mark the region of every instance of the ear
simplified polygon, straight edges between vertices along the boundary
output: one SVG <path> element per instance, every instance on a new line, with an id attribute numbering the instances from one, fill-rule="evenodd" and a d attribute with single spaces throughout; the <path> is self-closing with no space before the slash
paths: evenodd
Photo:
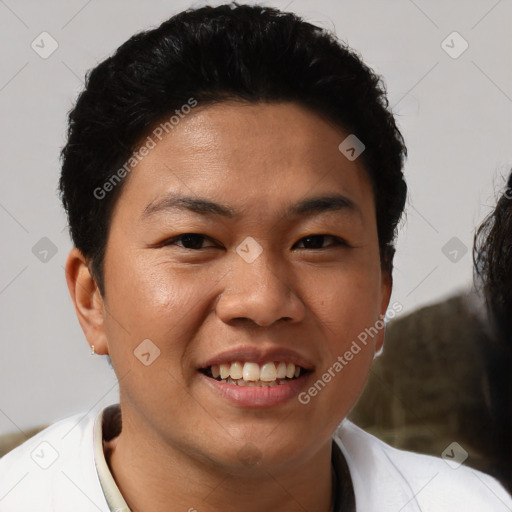
<path id="1" fill-rule="evenodd" d="M 90 346 L 94 345 L 94 349 L 95 353 L 103 355 L 108 354 L 108 349 L 107 338 L 105 333 L 104 318 L 105 309 L 104 302 L 96 283 L 90 271 L 88 263 L 84 256 L 77 248 L 73 248 L 70 252 L 68 256 L 65 269 L 66 273 L 66 279 L 71 298 L 74 304 L 75 310 L 81 327 Z"/>
<path id="2" fill-rule="evenodd" d="M 386 270 L 382 269 L 381 272 L 381 292 L 380 317 L 384 322 L 384 316 L 386 313 L 389 305 L 392 289 L 392 276 L 390 272 Z M 381 351 L 383 347 L 385 335 L 385 330 L 386 329 L 382 328 L 376 337 L 375 342 L 375 354 Z"/>

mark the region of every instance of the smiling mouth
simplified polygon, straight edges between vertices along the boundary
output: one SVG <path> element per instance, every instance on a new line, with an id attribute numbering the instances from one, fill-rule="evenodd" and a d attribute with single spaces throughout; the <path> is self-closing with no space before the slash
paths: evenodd
<path id="1" fill-rule="evenodd" d="M 214 365 L 198 370 L 203 374 L 221 383 L 250 387 L 269 387 L 278 386 L 290 382 L 299 378 L 309 371 L 293 363 L 281 362 L 268 362 L 260 365 L 254 362 L 246 362 L 236 361 L 218 365 Z"/>

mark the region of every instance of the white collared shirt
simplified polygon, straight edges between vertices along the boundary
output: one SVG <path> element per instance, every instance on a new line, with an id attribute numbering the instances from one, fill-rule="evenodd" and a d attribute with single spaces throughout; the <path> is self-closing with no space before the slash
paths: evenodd
<path id="1" fill-rule="evenodd" d="M 51 425 L 0 459 L 0 512 L 130 512 L 114 480 L 106 462 L 103 449 L 103 413 L 115 414 L 115 407 L 111 406 L 100 411 L 75 415 Z M 456 467 L 441 459 L 395 449 L 360 429 L 345 419 L 332 437 L 342 451 L 348 465 L 355 495 L 357 512 L 512 512 L 512 499 L 495 479 L 463 465 Z"/>

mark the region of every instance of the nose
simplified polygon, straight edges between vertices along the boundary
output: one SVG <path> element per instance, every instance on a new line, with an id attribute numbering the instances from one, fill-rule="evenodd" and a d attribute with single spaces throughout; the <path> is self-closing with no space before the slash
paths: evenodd
<path id="1" fill-rule="evenodd" d="M 237 255 L 234 256 L 235 261 L 233 266 L 226 276 L 225 287 L 217 302 L 216 313 L 221 320 L 228 324 L 245 321 L 264 327 L 270 326 L 280 320 L 294 323 L 303 320 L 305 313 L 305 306 L 294 290 L 293 276 L 290 272 L 286 272 L 282 265 L 278 266 L 265 256 L 265 250 L 252 264 L 245 261 Z"/>

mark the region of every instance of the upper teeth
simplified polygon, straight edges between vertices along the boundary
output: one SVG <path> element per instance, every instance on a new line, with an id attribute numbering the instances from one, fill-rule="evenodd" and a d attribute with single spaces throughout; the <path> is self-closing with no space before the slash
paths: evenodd
<path id="1" fill-rule="evenodd" d="M 230 378 L 234 380 L 242 379 L 245 381 L 256 381 L 271 382 L 280 379 L 298 377 L 300 374 L 300 367 L 292 363 L 278 362 L 268 362 L 261 365 L 253 362 L 246 362 L 244 363 L 237 361 L 230 363 L 226 363 L 211 366 L 211 370 L 213 378 L 218 378 L 225 379 Z"/>

